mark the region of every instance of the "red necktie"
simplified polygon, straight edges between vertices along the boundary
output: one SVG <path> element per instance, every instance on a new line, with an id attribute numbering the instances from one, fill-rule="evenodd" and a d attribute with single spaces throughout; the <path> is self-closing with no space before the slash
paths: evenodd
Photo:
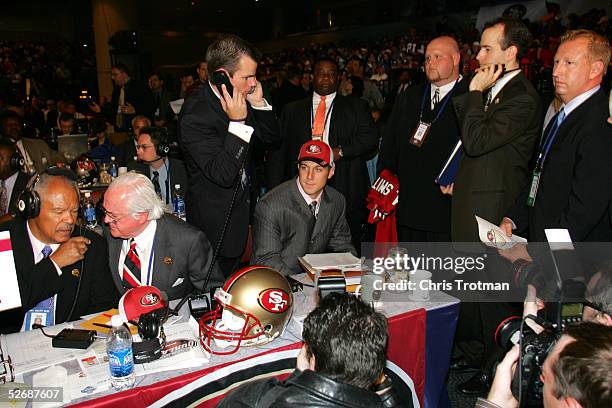
<path id="1" fill-rule="evenodd" d="M 127 254 L 124 262 L 123 275 L 123 286 L 127 289 L 129 289 L 140 286 L 141 266 L 140 260 L 136 248 L 136 242 L 132 239 L 131 243 L 130 248 Z"/>

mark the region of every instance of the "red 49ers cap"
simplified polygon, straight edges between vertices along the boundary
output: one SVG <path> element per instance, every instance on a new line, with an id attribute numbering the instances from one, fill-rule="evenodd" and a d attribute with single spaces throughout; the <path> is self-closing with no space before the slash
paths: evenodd
<path id="1" fill-rule="evenodd" d="M 324 167 L 329 166 L 333 164 L 333 154 L 330 146 L 326 143 L 320 140 L 310 140 L 302 145 L 299 155 L 298 159 L 298 163 L 306 160 L 315 162 L 319 164 Z"/>
<path id="2" fill-rule="evenodd" d="M 164 297 L 158 288 L 151 286 L 139 286 L 129 290 L 120 298 L 119 305 L 119 314 L 124 322 L 133 321 L 137 321 L 142 314 L 145 314 L 157 309 L 164 308 L 165 304 Z"/>

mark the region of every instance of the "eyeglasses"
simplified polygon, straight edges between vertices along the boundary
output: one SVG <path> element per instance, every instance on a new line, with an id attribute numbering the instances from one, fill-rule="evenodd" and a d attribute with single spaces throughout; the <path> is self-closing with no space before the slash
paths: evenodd
<path id="1" fill-rule="evenodd" d="M 138 144 L 134 147 L 136 147 L 136 150 L 143 149 L 141 150 L 145 150 L 149 148 L 154 147 L 154 145 L 152 144 L 146 144 L 140 145 Z"/>
<path id="2" fill-rule="evenodd" d="M 109 220 L 109 223 L 116 223 L 120 221 L 122 219 L 128 215 L 119 216 L 119 218 L 108 211 L 103 207 L 102 206 L 102 210 L 106 219 L 107 216 Z"/>

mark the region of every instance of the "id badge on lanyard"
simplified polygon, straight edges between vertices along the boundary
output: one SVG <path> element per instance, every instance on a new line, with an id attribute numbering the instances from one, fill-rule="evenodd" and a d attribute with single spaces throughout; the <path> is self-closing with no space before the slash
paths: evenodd
<path id="1" fill-rule="evenodd" d="M 412 135 L 410 142 L 413 146 L 421 147 L 426 137 L 430 130 L 431 124 L 421 121 L 420 120 Z"/>
<path id="2" fill-rule="evenodd" d="M 531 182 L 528 197 L 526 203 L 528 207 L 534 207 L 537 194 L 541 175 L 541 170 L 536 169 L 533 170 Z"/>

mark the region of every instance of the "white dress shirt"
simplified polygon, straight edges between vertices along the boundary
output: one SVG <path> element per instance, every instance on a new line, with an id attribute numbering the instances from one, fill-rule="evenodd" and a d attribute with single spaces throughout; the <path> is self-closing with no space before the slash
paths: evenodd
<path id="1" fill-rule="evenodd" d="M 141 266 L 141 276 L 136 276 L 140 281 L 142 285 L 151 285 L 153 278 L 153 269 L 154 257 L 152 253 L 155 249 L 153 247 L 157 224 L 156 220 L 151 220 L 147 226 L 138 236 L 134 237 L 134 241 L 136 242 L 136 248 Z M 122 244 L 122 247 L 119 258 L 118 269 L 120 278 L 123 279 L 124 262 L 130 247 L 130 239 L 125 239 Z"/>

